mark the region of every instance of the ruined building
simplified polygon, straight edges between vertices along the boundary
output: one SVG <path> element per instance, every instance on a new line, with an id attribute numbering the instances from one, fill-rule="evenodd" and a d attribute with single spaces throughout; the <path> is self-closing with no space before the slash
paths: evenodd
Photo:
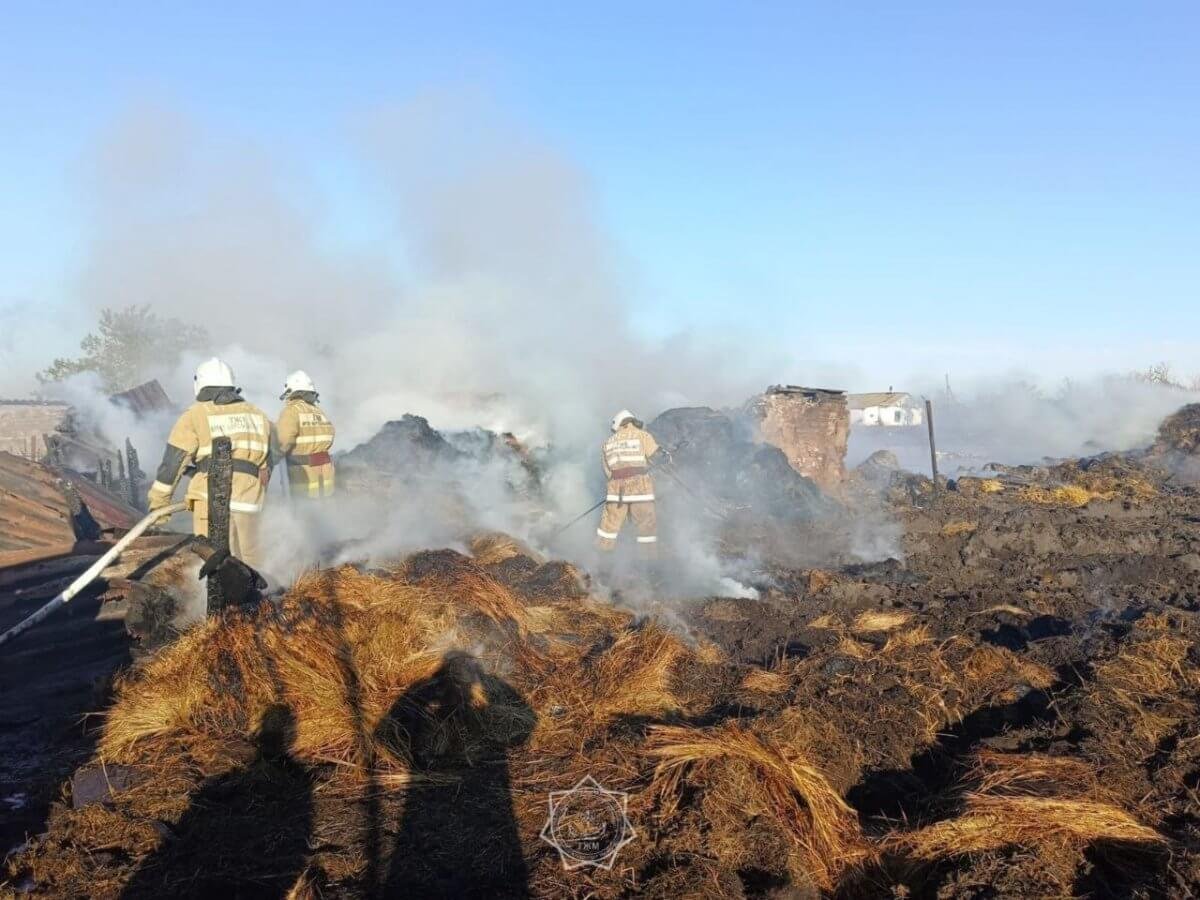
<path id="1" fill-rule="evenodd" d="M 845 391 L 777 384 L 747 403 L 745 410 L 746 417 L 754 428 L 756 440 L 773 445 L 784 453 L 793 469 L 810 478 L 825 490 L 837 490 L 846 475 L 844 463 L 849 437 L 849 414 Z"/>
<path id="2" fill-rule="evenodd" d="M 54 434 L 68 416 L 69 408 L 65 402 L 34 400 L 16 400 L 0 399 L 0 450 L 28 459 L 40 459 L 48 452 L 44 436 Z"/>
<path id="3" fill-rule="evenodd" d="M 33 462 L 45 462 L 59 470 L 79 474 L 118 496 L 134 508 L 142 507 L 146 475 L 140 468 L 137 450 L 126 436 L 122 448 L 119 436 L 102 434 L 94 423 L 94 417 L 85 409 L 76 409 L 63 401 L 38 400 L 0 400 L 0 451 Z M 173 404 L 159 383 L 153 380 L 107 398 L 109 402 L 126 410 L 136 419 L 173 411 Z"/>

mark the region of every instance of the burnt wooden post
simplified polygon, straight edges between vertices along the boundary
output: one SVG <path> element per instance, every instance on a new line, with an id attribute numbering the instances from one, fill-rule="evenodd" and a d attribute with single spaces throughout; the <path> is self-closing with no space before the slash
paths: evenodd
<path id="1" fill-rule="evenodd" d="M 934 492 L 937 493 L 939 490 L 938 471 L 936 453 L 935 435 L 932 404 L 931 400 L 926 399 L 925 405 L 931 461 L 932 476 Z"/>
<path id="2" fill-rule="evenodd" d="M 130 505 L 138 509 L 143 508 L 144 500 L 140 495 L 139 488 L 139 482 L 143 473 L 140 471 L 138 453 L 127 436 L 125 443 L 126 466 L 128 474 L 128 500 Z"/>
<path id="3" fill-rule="evenodd" d="M 220 437 L 213 440 L 207 475 L 208 540 L 218 556 L 227 557 L 230 551 L 230 506 L 232 490 L 233 461 L 231 440 L 227 437 Z M 208 612 L 212 614 L 224 608 L 227 602 L 220 579 L 210 575 L 207 579 Z"/>

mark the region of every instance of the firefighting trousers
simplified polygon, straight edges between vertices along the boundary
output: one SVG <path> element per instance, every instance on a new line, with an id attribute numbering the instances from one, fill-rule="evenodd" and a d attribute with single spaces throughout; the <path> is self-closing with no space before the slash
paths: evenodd
<path id="1" fill-rule="evenodd" d="M 330 463 L 315 466 L 305 465 L 294 465 L 289 463 L 287 470 L 289 492 L 294 499 L 321 499 L 333 495 L 335 483 L 334 466 Z"/>
<path id="2" fill-rule="evenodd" d="M 229 537 L 231 554 L 257 570 L 262 571 L 264 550 L 260 534 L 260 525 L 261 515 L 251 513 L 231 512 L 230 517 Z M 201 536 L 208 536 L 208 524 L 207 505 L 198 504 L 192 509 L 193 523 L 193 534 Z"/>
<path id="3" fill-rule="evenodd" d="M 597 533 L 597 547 L 602 551 L 611 551 L 615 548 L 617 539 L 627 516 L 632 519 L 637 531 L 637 543 L 639 552 L 645 557 L 652 558 L 657 555 L 657 543 L 655 501 L 619 502 L 610 501 L 605 503 Z"/>

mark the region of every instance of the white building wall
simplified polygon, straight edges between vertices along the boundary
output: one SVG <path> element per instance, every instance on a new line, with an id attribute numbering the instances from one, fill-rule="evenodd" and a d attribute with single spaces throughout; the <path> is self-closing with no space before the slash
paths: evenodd
<path id="1" fill-rule="evenodd" d="M 867 407 L 861 410 L 850 410 L 850 420 L 852 425 L 893 427 L 914 426 L 924 424 L 924 418 L 923 411 L 918 407 L 909 407 L 898 405 L 885 407 L 875 406 Z"/>

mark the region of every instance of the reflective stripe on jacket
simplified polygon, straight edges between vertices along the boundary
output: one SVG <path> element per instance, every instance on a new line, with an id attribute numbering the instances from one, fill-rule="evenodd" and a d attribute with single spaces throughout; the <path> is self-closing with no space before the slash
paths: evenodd
<path id="1" fill-rule="evenodd" d="M 272 427 L 265 413 L 252 404 L 239 399 L 235 402 L 218 403 L 211 401 L 196 402 L 180 416 L 170 433 L 163 459 L 149 492 L 149 505 L 154 508 L 168 504 L 175 488 L 188 466 L 202 463 L 211 456 L 213 438 L 227 437 L 231 440 L 233 460 L 243 463 L 234 467 L 230 511 L 254 513 L 261 511 L 271 462 Z M 201 469 L 193 473 L 185 498 L 191 508 L 207 501 L 207 473 Z"/>
<path id="2" fill-rule="evenodd" d="M 605 441 L 602 450 L 602 463 L 606 478 L 611 478 L 615 470 L 637 469 L 646 470 L 649 465 L 649 460 L 659 449 L 654 437 L 647 431 L 627 422 Z"/>
<path id="3" fill-rule="evenodd" d="M 653 482 L 648 472 L 650 458 L 654 456 L 659 447 L 653 436 L 647 431 L 628 421 L 605 441 L 602 450 L 602 467 L 608 483 L 606 501 L 628 503 L 651 502 L 655 499 Z"/>
<path id="4" fill-rule="evenodd" d="M 334 444 L 335 430 L 333 424 L 316 404 L 300 398 L 289 398 L 280 414 L 277 426 L 278 444 L 288 463 L 288 476 L 291 494 L 298 497 L 322 497 L 332 495 L 334 488 L 334 467 L 327 454 Z"/>

